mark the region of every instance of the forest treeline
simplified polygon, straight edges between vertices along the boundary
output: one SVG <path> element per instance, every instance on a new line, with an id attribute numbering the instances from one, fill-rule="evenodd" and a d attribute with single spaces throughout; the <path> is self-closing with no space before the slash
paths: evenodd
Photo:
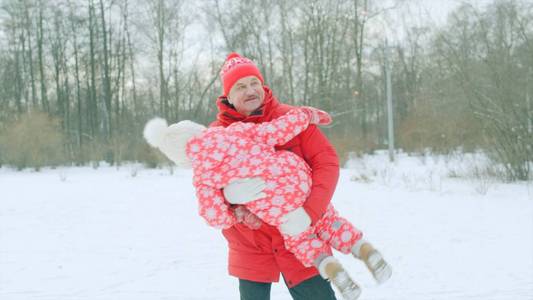
<path id="1" fill-rule="evenodd" d="M 154 166 L 163 159 L 142 140 L 142 127 L 152 116 L 162 116 L 170 122 L 188 119 L 207 124 L 216 117 L 215 99 L 220 95 L 219 69 L 229 51 L 236 51 L 253 59 L 263 72 L 266 82 L 282 102 L 320 107 L 334 115 L 335 123 L 325 130 L 343 160 L 349 152 L 366 153 L 387 147 L 387 114 L 384 67 L 387 60 L 391 66 L 396 148 L 413 153 L 430 151 L 436 153 L 485 151 L 510 181 L 530 179 L 533 153 L 532 115 L 533 73 L 533 2 L 525 0 L 498 0 L 480 8 L 464 1 L 440 24 L 410 10 L 411 1 L 327 0 L 203 0 L 199 1 L 169 0 L 2 0 L 0 10 L 0 164 L 24 168 L 105 161 L 114 164 L 135 160 Z"/>

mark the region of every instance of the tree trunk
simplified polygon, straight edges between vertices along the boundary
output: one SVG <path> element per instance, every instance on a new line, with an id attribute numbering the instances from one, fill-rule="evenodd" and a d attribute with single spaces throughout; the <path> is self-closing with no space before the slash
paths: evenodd
<path id="1" fill-rule="evenodd" d="M 107 30 L 105 18 L 105 13 L 104 9 L 103 0 L 99 0 L 100 8 L 101 19 L 103 47 L 103 71 L 104 75 L 103 82 L 104 102 L 103 100 L 104 116 L 104 121 L 105 135 L 106 139 L 111 138 L 113 129 L 112 125 L 111 112 L 112 107 L 111 98 L 112 98 L 111 91 L 110 75 L 109 58 L 108 47 Z"/>
<path id="2" fill-rule="evenodd" d="M 33 54 L 33 50 L 31 34 L 31 27 L 32 22 L 29 13 L 29 8 L 26 4 L 25 7 L 25 21 L 26 33 L 28 40 L 28 47 L 29 65 L 29 69 L 31 85 L 31 91 L 32 107 L 37 108 L 36 86 L 35 81 L 34 69 Z"/>
<path id="3" fill-rule="evenodd" d="M 45 61 L 44 63 L 43 50 L 43 12 L 44 8 L 43 7 L 42 0 L 39 0 L 39 12 L 38 25 L 38 29 L 37 33 L 38 33 L 37 39 L 39 67 L 40 80 L 41 102 L 42 110 L 49 113 L 50 111 L 47 94 L 47 87 L 44 67 Z"/>
<path id="4" fill-rule="evenodd" d="M 96 85 L 96 78 L 95 37 L 95 14 L 93 0 L 89 0 L 89 28 L 90 62 L 90 86 L 89 90 L 90 98 L 90 109 L 91 132 L 94 138 L 96 133 L 97 135 L 98 129 L 98 108 L 96 94 L 97 94 Z"/>

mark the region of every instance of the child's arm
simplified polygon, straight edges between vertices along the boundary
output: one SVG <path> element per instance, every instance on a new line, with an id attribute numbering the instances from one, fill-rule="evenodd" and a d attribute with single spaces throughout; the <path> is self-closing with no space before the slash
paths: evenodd
<path id="1" fill-rule="evenodd" d="M 233 226 L 238 222 L 235 216 L 229 209 L 229 204 L 225 201 L 221 190 L 202 184 L 196 184 L 196 194 L 198 201 L 200 217 L 203 217 L 210 226 L 221 229 L 225 229 Z"/>
<path id="2" fill-rule="evenodd" d="M 316 124 L 325 125 L 331 123 L 331 117 L 326 112 L 310 107 L 301 107 L 292 109 L 284 115 L 277 118 L 271 121 L 257 124 L 247 123 L 235 123 L 234 129 L 246 133 L 254 140 L 260 143 L 264 143 L 271 146 L 282 145 L 291 140 L 306 129 L 311 124 Z"/>

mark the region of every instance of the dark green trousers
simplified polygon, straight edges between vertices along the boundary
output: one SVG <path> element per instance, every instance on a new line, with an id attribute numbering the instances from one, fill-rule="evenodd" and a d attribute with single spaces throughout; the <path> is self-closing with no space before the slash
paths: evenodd
<path id="1" fill-rule="evenodd" d="M 289 292 L 294 300 L 336 300 L 334 292 L 330 284 L 319 275 L 306 280 L 290 289 L 289 287 Z M 270 300 L 271 283 L 263 283 L 239 279 L 240 300 Z"/>

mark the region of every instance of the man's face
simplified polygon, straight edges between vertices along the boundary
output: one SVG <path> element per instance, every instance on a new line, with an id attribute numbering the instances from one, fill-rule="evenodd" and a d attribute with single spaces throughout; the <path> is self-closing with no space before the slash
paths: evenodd
<path id="1" fill-rule="evenodd" d="M 248 76 L 240 79 L 233 85 L 227 97 L 229 102 L 233 105 L 238 112 L 245 115 L 249 115 L 263 104 L 264 98 L 264 92 L 263 87 L 261 81 L 257 77 L 253 76 Z"/>

